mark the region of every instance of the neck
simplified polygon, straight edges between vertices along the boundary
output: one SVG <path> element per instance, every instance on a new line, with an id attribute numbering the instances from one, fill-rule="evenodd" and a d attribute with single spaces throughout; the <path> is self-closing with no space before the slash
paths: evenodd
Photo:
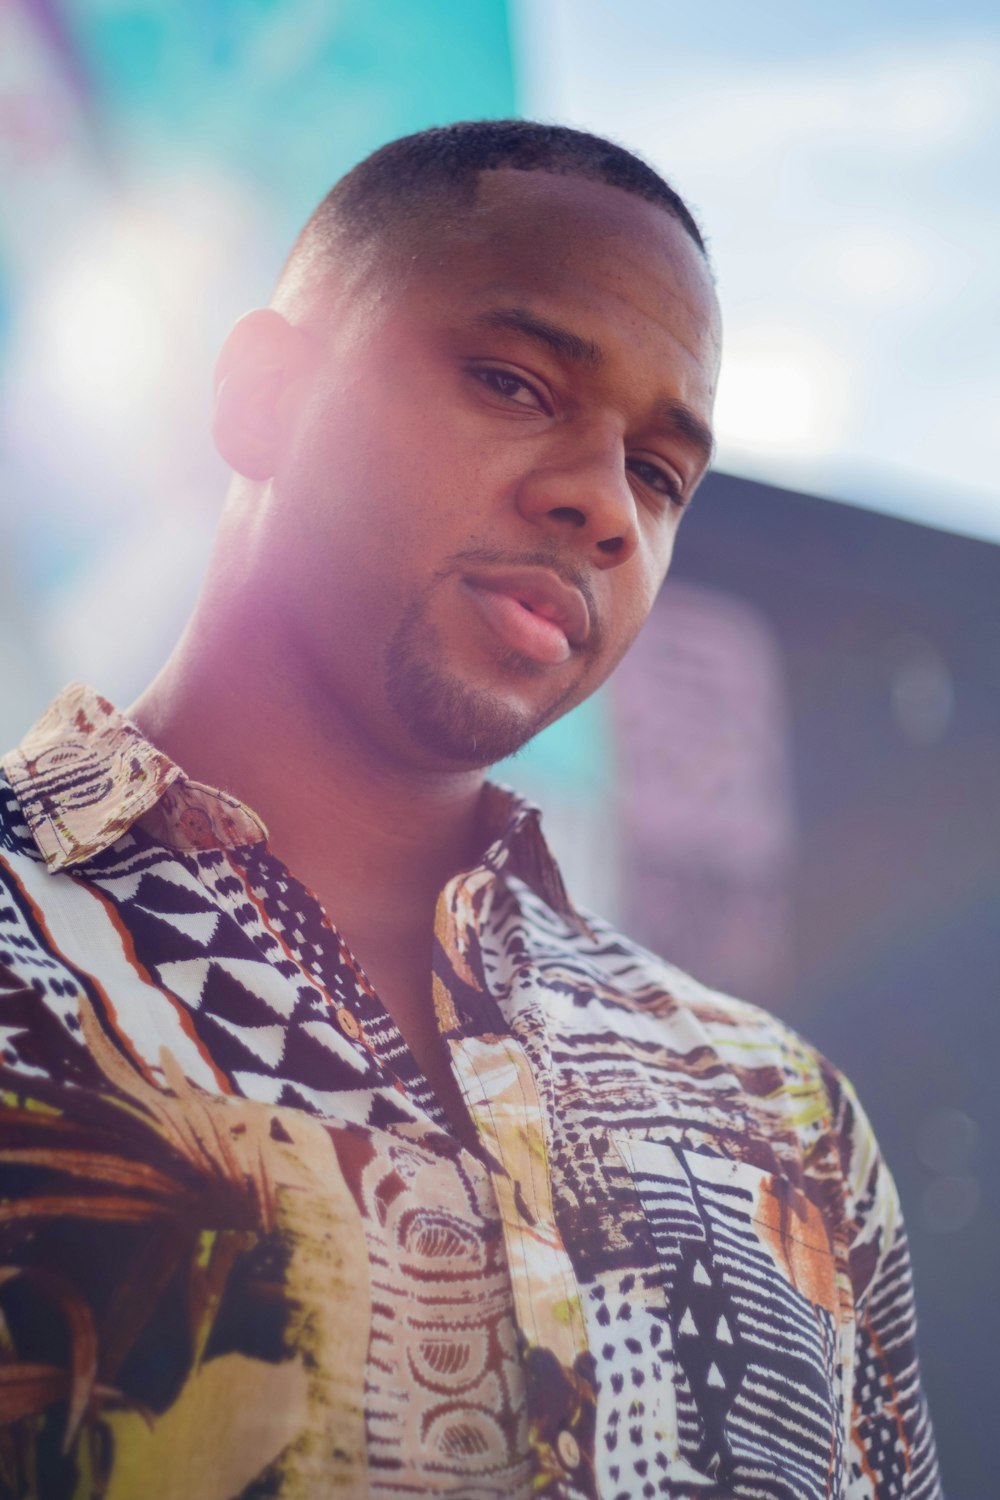
<path id="1" fill-rule="evenodd" d="M 426 942 L 439 890 L 454 873 L 473 862 L 481 849 L 478 825 L 482 771 L 429 771 L 404 764 L 365 739 L 352 716 L 298 677 L 274 633 L 248 609 L 238 619 L 210 597 L 202 600 L 180 643 L 160 674 L 128 711 L 144 733 L 193 779 L 229 791 L 257 813 L 268 827 L 270 848 L 323 900 L 336 924 L 362 956 L 377 943 Z"/>

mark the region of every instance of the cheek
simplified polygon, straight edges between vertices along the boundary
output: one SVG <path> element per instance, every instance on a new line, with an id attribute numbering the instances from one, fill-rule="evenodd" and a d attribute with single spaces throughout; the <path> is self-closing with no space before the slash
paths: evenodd
<path id="1" fill-rule="evenodd" d="M 625 652 L 645 623 L 653 607 L 668 570 L 673 545 L 672 538 L 643 555 L 637 555 L 635 568 L 628 570 L 631 576 L 621 576 L 622 588 L 617 603 L 614 632 L 616 648 L 616 661 Z"/>
<path id="2" fill-rule="evenodd" d="M 274 483 L 282 518 L 296 534 L 302 567 L 311 574 L 331 567 L 337 574 L 361 564 L 377 572 L 409 547 L 409 538 L 400 534 L 409 520 L 404 472 L 391 447 L 380 441 L 360 410 L 356 413 L 336 411 L 310 424 L 289 454 L 287 467 Z"/>

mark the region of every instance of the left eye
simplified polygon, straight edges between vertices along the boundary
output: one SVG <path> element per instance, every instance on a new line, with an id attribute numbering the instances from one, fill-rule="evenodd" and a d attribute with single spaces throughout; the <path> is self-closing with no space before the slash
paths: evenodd
<path id="1" fill-rule="evenodd" d="M 640 459 L 634 459 L 629 461 L 629 469 L 644 483 L 679 506 L 683 506 L 685 502 L 682 483 L 672 474 L 658 465 Z"/>

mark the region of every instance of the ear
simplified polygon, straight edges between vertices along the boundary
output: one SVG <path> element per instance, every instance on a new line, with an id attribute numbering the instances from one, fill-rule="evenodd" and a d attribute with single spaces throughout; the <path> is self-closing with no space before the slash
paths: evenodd
<path id="1" fill-rule="evenodd" d="M 289 392 L 294 382 L 307 371 L 309 350 L 307 335 L 274 310 L 261 308 L 248 313 L 237 322 L 226 341 L 216 365 L 213 434 L 219 453 L 237 472 L 252 480 L 266 480 L 274 474 L 287 412 Z"/>

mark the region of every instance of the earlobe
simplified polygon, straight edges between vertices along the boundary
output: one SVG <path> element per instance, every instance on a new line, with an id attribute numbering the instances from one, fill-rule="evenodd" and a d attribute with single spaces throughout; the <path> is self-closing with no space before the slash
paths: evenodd
<path id="1" fill-rule="evenodd" d="M 252 480 L 266 480 L 274 475 L 287 420 L 287 395 L 293 383 L 305 373 L 307 360 L 306 335 L 272 309 L 258 309 L 239 319 L 226 341 L 216 366 L 213 436 L 220 454 L 235 471 Z"/>

